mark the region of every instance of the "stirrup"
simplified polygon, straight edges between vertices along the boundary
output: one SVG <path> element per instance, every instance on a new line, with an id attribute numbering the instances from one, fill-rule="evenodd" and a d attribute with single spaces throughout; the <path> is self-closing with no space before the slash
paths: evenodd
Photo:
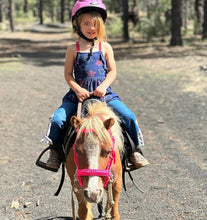
<path id="1" fill-rule="evenodd" d="M 47 166 L 47 163 L 46 163 L 42 161 L 41 160 L 42 156 L 46 153 L 44 152 L 48 152 L 47 151 L 52 149 L 52 146 L 48 146 L 47 148 L 43 150 L 37 159 L 35 164 L 40 167 L 44 169 L 49 170 L 53 172 L 57 172 L 58 170 L 59 169 L 52 168 Z"/>

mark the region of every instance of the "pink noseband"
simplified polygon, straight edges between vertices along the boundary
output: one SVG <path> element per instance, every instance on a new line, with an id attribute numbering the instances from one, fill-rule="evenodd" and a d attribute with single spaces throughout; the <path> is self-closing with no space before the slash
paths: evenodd
<path id="1" fill-rule="evenodd" d="M 109 178 L 113 178 L 113 176 L 110 171 L 112 163 L 115 163 L 116 161 L 116 154 L 114 150 L 115 143 L 115 139 L 113 135 L 112 134 L 111 130 L 108 130 L 109 133 L 111 137 L 113 146 L 112 145 L 111 154 L 109 160 L 109 161 L 105 170 L 101 169 L 81 169 L 79 168 L 78 159 L 77 153 L 75 149 L 76 144 L 75 143 L 73 144 L 74 156 L 74 161 L 76 165 L 77 168 L 76 175 L 80 185 L 81 186 L 83 187 L 83 183 L 81 177 L 82 176 L 96 176 L 103 177 L 105 178 L 103 186 L 106 187 L 106 186 L 108 182 Z M 84 129 L 82 132 L 83 133 L 95 132 L 95 129 L 89 130 Z"/>

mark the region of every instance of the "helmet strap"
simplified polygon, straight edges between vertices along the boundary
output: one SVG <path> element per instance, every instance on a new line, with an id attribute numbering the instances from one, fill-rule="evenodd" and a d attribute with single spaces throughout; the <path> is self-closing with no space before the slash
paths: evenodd
<path id="1" fill-rule="evenodd" d="M 94 46 L 94 41 L 98 39 L 96 37 L 92 39 L 87 38 L 81 31 L 79 26 L 77 16 L 74 18 L 76 19 L 76 23 L 77 27 L 72 27 L 76 29 L 75 30 L 80 37 L 87 41 L 91 42 L 92 44 L 91 48 L 90 49 L 90 57 L 92 55 L 92 51 Z"/>
<path id="2" fill-rule="evenodd" d="M 92 54 L 93 48 L 95 44 L 94 43 L 95 39 L 96 40 L 98 39 L 96 37 L 92 39 L 87 38 L 80 30 L 77 32 L 79 36 L 85 40 L 89 41 L 90 43 L 91 41 L 92 46 L 91 44 L 90 53 L 90 57 Z"/>

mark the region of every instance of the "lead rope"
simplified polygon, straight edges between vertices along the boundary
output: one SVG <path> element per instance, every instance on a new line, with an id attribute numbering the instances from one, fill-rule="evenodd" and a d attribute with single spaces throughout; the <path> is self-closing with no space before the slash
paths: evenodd
<path id="1" fill-rule="evenodd" d="M 72 188 L 71 193 L 71 198 L 72 206 L 72 210 L 73 220 L 76 220 L 76 212 L 75 207 L 74 194 L 74 190 L 76 190 Z"/>
<path id="2" fill-rule="evenodd" d="M 113 219 L 111 215 L 111 211 L 115 203 L 113 199 L 113 194 L 112 187 L 113 179 L 110 178 L 108 185 L 108 201 L 106 209 L 106 213 L 105 218 L 107 220 L 111 220 Z"/>
<path id="3" fill-rule="evenodd" d="M 78 193 L 78 186 L 75 184 L 77 183 L 77 179 L 75 175 L 74 176 L 74 181 L 71 192 L 71 198 L 72 206 L 72 210 L 73 220 L 74 220 L 78 219 L 76 217 L 76 210 L 74 198 L 74 194 L 77 193 Z"/>

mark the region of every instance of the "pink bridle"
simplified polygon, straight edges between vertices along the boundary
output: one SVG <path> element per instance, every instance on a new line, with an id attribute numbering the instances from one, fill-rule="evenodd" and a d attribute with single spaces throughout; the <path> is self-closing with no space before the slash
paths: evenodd
<path id="1" fill-rule="evenodd" d="M 77 169 L 76 174 L 79 184 L 83 187 L 83 183 L 81 177 L 82 176 L 96 176 L 103 177 L 105 178 L 104 182 L 103 187 L 106 187 L 108 182 L 109 178 L 113 179 L 113 176 L 110 170 L 111 170 L 111 165 L 116 162 L 116 154 L 114 149 L 115 143 L 115 139 L 113 135 L 112 134 L 111 130 L 108 130 L 109 133 L 112 140 L 112 147 L 110 155 L 109 161 L 105 170 L 101 169 L 81 169 L 79 168 L 78 159 L 77 153 L 75 149 L 76 144 L 75 143 L 73 144 L 74 156 L 74 161 L 76 165 Z M 89 131 L 85 129 L 81 132 L 83 133 L 94 132 L 96 131 L 93 129 Z"/>

